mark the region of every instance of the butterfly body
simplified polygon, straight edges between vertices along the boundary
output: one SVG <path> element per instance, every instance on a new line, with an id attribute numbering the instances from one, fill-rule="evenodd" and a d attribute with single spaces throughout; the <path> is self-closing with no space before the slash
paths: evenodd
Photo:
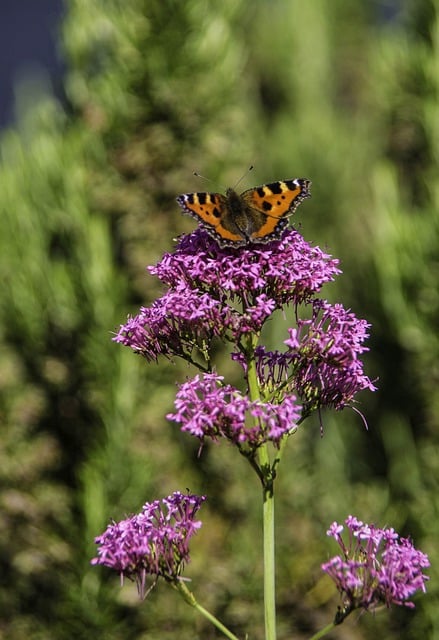
<path id="1" fill-rule="evenodd" d="M 230 246 L 234 247 L 241 246 L 251 243 L 266 243 L 279 237 L 288 223 L 288 217 L 293 214 L 297 207 L 304 198 L 310 197 L 309 188 L 311 183 L 308 179 L 296 179 L 274 182 L 247 190 L 240 195 L 233 189 L 227 189 L 226 194 L 214 193 L 191 193 L 178 196 L 177 201 L 185 213 L 189 214 L 200 222 L 202 226 L 218 243 L 222 247 Z"/>

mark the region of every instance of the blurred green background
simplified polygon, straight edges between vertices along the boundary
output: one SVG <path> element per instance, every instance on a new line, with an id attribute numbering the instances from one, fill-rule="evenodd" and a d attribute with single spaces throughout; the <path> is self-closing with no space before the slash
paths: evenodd
<path id="1" fill-rule="evenodd" d="M 224 444 L 206 447 L 198 459 L 198 444 L 163 418 L 172 407 L 176 383 L 192 372 L 179 363 L 148 364 L 111 340 L 112 332 L 143 304 L 150 304 L 162 288 L 144 269 L 173 248 L 173 237 L 194 228 L 194 220 L 180 216 L 175 195 L 207 187 L 191 174 L 196 170 L 222 185 L 233 185 L 251 163 L 256 166 L 242 188 L 279 179 L 308 176 L 313 182 L 313 198 L 302 205 L 294 219 L 305 238 L 340 258 L 344 274 L 323 293 L 373 323 L 365 370 L 380 388 L 359 398 L 369 431 L 353 411 L 325 413 L 323 439 L 315 416 L 291 439 L 279 478 L 277 508 L 279 639 L 305 639 L 332 619 L 339 601 L 334 588 L 318 568 L 337 549 L 325 535 L 328 525 L 352 513 L 363 520 L 395 528 L 431 556 L 429 592 L 416 600 L 416 610 L 397 609 L 375 615 L 352 616 L 330 636 L 357 640 L 439 638 L 438 583 L 439 483 L 439 171 L 439 1 L 433 0 L 394 1 L 168 0 L 69 0 L 59 38 L 66 62 L 64 107 L 49 94 L 24 92 L 16 124 L 0 136 L 0 421 L 0 637 L 11 639 L 212 639 L 220 636 L 162 583 L 141 604 L 132 584 L 120 589 L 117 575 L 88 564 L 96 551 L 93 540 L 110 521 L 139 510 L 143 502 L 186 488 L 209 496 L 200 514 L 204 524 L 192 545 L 192 561 L 186 572 L 196 595 L 241 637 L 263 640 L 259 482 L 234 449 Z M 272 322 L 270 340 L 282 344 L 285 324 Z"/>

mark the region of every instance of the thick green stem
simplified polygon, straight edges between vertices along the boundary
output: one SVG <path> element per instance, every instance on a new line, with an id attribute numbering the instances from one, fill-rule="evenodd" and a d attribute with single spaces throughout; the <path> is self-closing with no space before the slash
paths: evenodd
<path id="1" fill-rule="evenodd" d="M 276 640 L 276 613 L 275 590 L 275 562 L 274 539 L 274 495 L 271 487 L 264 487 L 263 494 L 263 536 L 264 558 L 264 600 L 265 622 L 265 640 Z"/>
<path id="2" fill-rule="evenodd" d="M 265 628 L 265 640 L 276 640 L 275 566 L 274 519 L 274 493 L 273 488 L 274 480 L 267 442 L 258 448 L 258 465 L 261 472 L 260 476 L 263 488 L 263 544 L 264 566 L 264 606 Z M 257 335 L 249 335 L 246 347 L 247 375 L 250 400 L 255 401 L 260 399 L 260 394 L 254 354 L 258 339 Z"/>

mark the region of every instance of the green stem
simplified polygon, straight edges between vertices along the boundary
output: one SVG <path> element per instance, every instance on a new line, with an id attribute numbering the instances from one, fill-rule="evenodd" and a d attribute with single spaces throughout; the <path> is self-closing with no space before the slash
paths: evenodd
<path id="1" fill-rule="evenodd" d="M 219 620 L 203 607 L 197 603 L 194 607 L 207 619 L 220 631 L 230 640 L 239 640 L 229 629 L 222 624 Z"/>
<path id="2" fill-rule="evenodd" d="M 263 544 L 264 566 L 264 606 L 265 628 L 265 640 L 276 640 L 276 611 L 275 588 L 275 560 L 274 527 L 274 479 L 273 470 L 271 466 L 268 445 L 265 443 L 258 448 L 258 463 L 263 489 Z M 252 334 L 248 336 L 245 350 L 247 365 L 247 377 L 250 400 L 255 401 L 260 399 L 260 394 L 254 354 L 258 339 L 258 335 Z"/>
<path id="3" fill-rule="evenodd" d="M 187 587 L 185 583 L 180 580 L 175 580 L 177 581 L 172 583 L 177 590 L 188 604 L 193 607 L 211 623 L 230 640 L 240 640 L 212 614 L 198 603 L 193 594 Z"/>
<path id="4" fill-rule="evenodd" d="M 264 600 L 265 622 L 265 640 L 276 640 L 276 612 L 275 589 L 275 562 L 274 539 L 274 499 L 272 483 L 269 484 L 272 486 L 264 486 L 263 493 L 263 537 L 264 559 Z"/>
<path id="5" fill-rule="evenodd" d="M 336 624 L 333 622 L 331 623 L 330 623 L 325 627 L 310 638 L 310 640 L 318 640 L 323 637 L 335 628 Z"/>
<path id="6" fill-rule="evenodd" d="M 259 337 L 255 334 L 249 334 L 246 339 L 245 352 L 247 367 L 247 380 L 249 387 L 249 395 L 251 400 L 255 401 L 260 399 L 259 385 L 258 383 L 256 366 L 255 355 L 255 351 Z"/>

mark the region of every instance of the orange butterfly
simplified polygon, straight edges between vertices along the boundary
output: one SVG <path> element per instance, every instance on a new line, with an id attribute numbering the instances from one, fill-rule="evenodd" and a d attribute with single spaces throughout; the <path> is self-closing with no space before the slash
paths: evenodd
<path id="1" fill-rule="evenodd" d="M 288 217 L 294 213 L 297 207 L 303 200 L 311 195 L 309 191 L 311 184 L 309 180 L 302 178 L 281 181 L 277 181 L 247 190 L 240 194 L 229 187 L 225 195 L 218 193 L 191 193 L 178 196 L 177 201 L 185 213 L 190 215 L 197 219 L 205 230 L 216 240 L 221 247 L 236 247 L 252 243 L 266 243 L 280 237 L 282 232 L 288 223 Z"/>

